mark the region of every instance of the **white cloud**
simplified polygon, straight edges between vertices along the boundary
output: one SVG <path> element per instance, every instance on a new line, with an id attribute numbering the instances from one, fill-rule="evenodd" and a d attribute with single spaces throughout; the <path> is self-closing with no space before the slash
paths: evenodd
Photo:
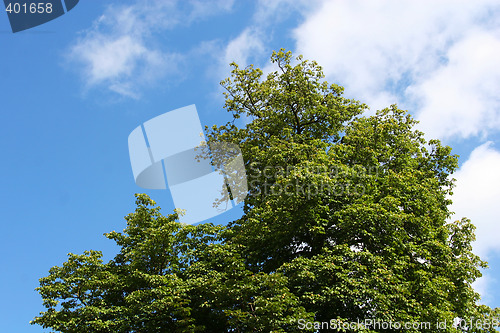
<path id="1" fill-rule="evenodd" d="M 473 150 L 469 158 L 454 175 L 457 181 L 452 198 L 453 202 L 451 210 L 455 212 L 454 219 L 460 219 L 467 216 L 476 226 L 476 241 L 473 245 L 474 252 L 484 258 L 486 258 L 493 253 L 500 250 L 500 242 L 498 242 L 498 236 L 500 233 L 500 206 L 498 206 L 500 199 L 500 152 L 496 150 L 492 147 L 492 142 L 487 142 Z"/>
<path id="2" fill-rule="evenodd" d="M 489 0 L 477 1 L 407 1 L 393 0 L 359 1 L 324 1 L 320 8 L 307 16 L 306 20 L 296 28 L 294 33 L 297 44 L 296 52 L 304 54 L 306 58 L 316 60 L 323 66 L 328 80 L 345 85 L 347 94 L 369 104 L 375 110 L 396 102 L 405 104 L 405 88 L 416 82 L 423 82 L 441 68 L 442 63 L 447 61 L 448 51 L 472 29 L 495 25 L 494 14 L 498 9 L 498 2 Z M 434 117 L 446 116 L 449 112 L 433 108 Z"/>
<path id="3" fill-rule="evenodd" d="M 205 41 L 197 52 L 212 59 L 214 66 L 209 66 L 206 73 L 213 80 L 219 82 L 230 76 L 232 68 L 229 63 L 235 62 L 242 68 L 254 63 L 258 67 L 255 60 L 267 52 L 265 44 L 265 38 L 262 34 L 262 30 L 254 27 L 247 27 L 236 37 L 226 42 L 221 40 Z M 224 101 L 223 93 L 225 89 L 218 85 L 212 92 L 212 98 L 220 102 Z"/>
<path id="4" fill-rule="evenodd" d="M 497 284 L 497 279 L 492 276 L 493 275 L 487 274 L 486 275 L 483 271 L 483 276 L 476 280 L 472 285 L 475 291 L 481 295 L 481 303 L 483 304 L 487 304 L 494 302 L 494 298 L 489 291 Z M 495 307 L 494 303 L 493 304 Z"/>
<path id="5" fill-rule="evenodd" d="M 321 4 L 321 0 L 260 0 L 255 3 L 255 11 L 252 16 L 251 23 L 236 37 L 230 40 L 223 46 L 224 50 L 222 57 L 218 58 L 219 63 L 217 73 L 220 78 L 226 78 L 229 74 L 229 69 L 228 64 L 234 61 L 241 67 L 253 64 L 257 67 L 262 68 L 265 75 L 275 68 L 269 64 L 269 59 L 273 49 L 270 45 L 274 35 L 274 29 L 281 23 L 292 15 L 297 14 L 304 16 L 311 12 Z M 282 39 L 287 36 L 278 36 Z"/>
<path id="6" fill-rule="evenodd" d="M 215 1 L 197 0 L 191 0 L 189 2 L 192 8 L 191 12 L 189 16 L 189 20 L 191 21 L 199 19 L 222 12 L 226 12 L 232 9 L 234 4 L 234 0 L 219 0 Z"/>
<path id="7" fill-rule="evenodd" d="M 264 43 L 262 39 L 263 38 L 259 30 L 251 29 L 250 28 L 244 30 L 239 36 L 229 42 L 226 47 L 224 52 L 223 63 L 226 68 L 229 63 L 233 62 L 233 61 L 243 67 L 249 65 L 248 60 L 253 56 L 261 54 L 264 50 Z"/>
<path id="8" fill-rule="evenodd" d="M 213 2 L 209 6 L 201 0 L 193 0 L 183 3 L 176 0 L 155 0 L 146 2 L 140 1 L 128 6 L 109 6 L 105 13 L 72 45 L 69 55 L 69 61 L 78 64 L 77 68 L 81 73 L 88 88 L 103 86 L 121 95 L 135 98 L 139 97 L 141 88 L 148 86 L 169 74 L 180 74 L 179 67 L 183 63 L 182 56 L 178 53 L 159 46 L 155 39 L 157 33 L 181 25 L 188 25 L 195 21 L 217 13 L 231 10 L 234 0 L 221 0 Z"/>
<path id="9" fill-rule="evenodd" d="M 421 129 L 430 136 L 444 138 L 458 135 L 465 138 L 474 135 L 481 135 L 486 136 L 489 131 L 499 129 L 500 123 L 500 34 L 495 32 L 481 30 L 483 31 L 473 31 L 450 48 L 447 53 L 448 62 L 435 71 L 423 80 L 410 87 L 409 91 L 421 106 L 418 118 L 421 122 Z"/>
<path id="10" fill-rule="evenodd" d="M 259 0 L 256 5 L 256 10 L 253 16 L 254 25 L 262 27 L 263 26 L 276 25 L 276 23 L 284 20 L 294 13 L 298 13 L 304 16 L 318 8 L 321 3 L 321 0 Z"/>
<path id="11" fill-rule="evenodd" d="M 175 54 L 167 54 L 148 44 L 148 37 L 153 30 L 144 21 L 146 13 L 151 11 L 150 7 L 133 5 L 126 7 L 109 7 L 106 12 L 94 23 L 92 28 L 85 32 L 84 36 L 72 46 L 70 56 L 71 61 L 78 63 L 87 87 L 105 86 L 110 90 L 122 95 L 135 98 L 139 97 L 138 88 L 143 85 L 161 77 L 168 72 L 174 70 L 177 63 L 167 60 L 175 58 Z M 161 22 L 165 27 L 170 21 L 166 20 Z M 156 21 L 162 21 L 157 16 Z"/>
<path id="12" fill-rule="evenodd" d="M 498 238 L 500 231 L 500 209 L 498 205 L 500 201 L 500 152 L 492 148 L 492 142 L 487 142 L 474 150 L 468 159 L 454 176 L 457 180 L 455 189 L 452 197 L 453 203 L 451 210 L 455 212 L 454 219 L 459 219 L 467 216 L 476 226 L 476 240 L 473 244 L 473 251 L 485 261 L 498 256 L 500 249 Z M 497 284 L 498 279 L 485 270 L 482 277 L 473 283 L 473 287 L 481 296 L 481 303 L 494 305 L 494 299 L 491 295 L 491 291 Z"/>

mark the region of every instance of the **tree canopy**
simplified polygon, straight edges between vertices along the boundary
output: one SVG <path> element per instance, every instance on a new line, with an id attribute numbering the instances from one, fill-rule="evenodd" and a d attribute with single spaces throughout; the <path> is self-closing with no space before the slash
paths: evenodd
<path id="1" fill-rule="evenodd" d="M 240 194 L 236 179 L 230 195 L 244 198 L 244 215 L 222 227 L 208 223 L 184 225 L 177 222 L 178 212 L 163 216 L 154 201 L 144 194 L 136 195 L 137 210 L 126 217 L 127 227 L 122 231 L 105 234 L 121 248 L 114 260 L 104 263 L 100 251 L 88 251 L 81 255 L 71 254 L 63 266 L 51 268 L 47 277 L 41 278 L 39 290 L 46 310 L 31 322 L 61 332 L 272 332 L 327 331 L 337 325 L 347 332 L 393 332 L 402 330 L 379 323 L 430 323 L 430 327 L 414 325 L 403 329 L 408 332 L 496 332 L 492 325 L 498 322 L 499 310 L 479 304 L 479 296 L 471 286 L 488 264 L 472 253 L 475 226 L 466 218 L 451 223 L 450 201 L 454 180 L 451 176 L 458 166 L 458 157 L 437 140 L 426 141 L 423 133 L 415 129 L 416 122 L 410 114 L 394 105 L 367 116 L 367 105 L 343 96 L 343 88 L 336 84 L 328 84 L 319 65 L 281 50 L 270 57 L 278 69 L 264 77 L 262 70 L 249 66 L 243 69 L 233 62 L 231 76 L 220 83 L 225 89 L 225 108 L 235 119 L 244 118 L 246 125 L 238 126 L 233 122 L 206 129 L 209 142 L 229 142 L 239 146 L 243 154 L 248 185 Z M 345 325 L 351 323 L 371 323 L 380 325 Z"/>

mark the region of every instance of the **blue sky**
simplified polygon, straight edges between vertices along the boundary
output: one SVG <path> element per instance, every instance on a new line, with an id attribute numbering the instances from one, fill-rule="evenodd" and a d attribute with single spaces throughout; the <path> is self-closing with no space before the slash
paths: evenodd
<path id="1" fill-rule="evenodd" d="M 229 63 L 234 60 L 243 66 L 252 63 L 269 72 L 268 60 L 272 51 L 283 47 L 323 65 L 328 82 L 345 85 L 346 95 L 367 103 L 374 110 L 396 103 L 420 120 L 419 128 L 430 138 L 439 138 L 461 156 L 452 208 L 456 218 L 467 216 L 477 225 L 478 241 L 473 245 L 476 252 L 489 261 L 490 268 L 475 286 L 489 306 L 500 306 L 500 247 L 498 226 L 500 186 L 500 7 L 497 1 L 401 1 L 397 0 L 359 1 L 288 0 L 252 1 L 217 0 L 213 1 L 83 1 L 70 12 L 44 25 L 16 34 L 11 33 L 6 13 L 0 14 L 0 117 L 3 128 L 0 133 L 1 171 L 0 213 L 2 225 L 0 291 L 0 326 L 4 332 L 39 332 L 44 330 L 27 324 L 42 308 L 40 296 L 34 291 L 40 277 L 47 275 L 49 268 L 65 261 L 67 253 L 81 253 L 87 249 L 103 250 L 106 258 L 112 258 L 117 248 L 101 234 L 125 227 L 123 217 L 134 210 L 134 193 L 147 192 L 169 213 L 173 207 L 168 191 L 143 190 L 134 183 L 126 140 L 132 130 L 149 119 L 177 108 L 195 103 L 203 125 L 221 124 L 230 118 L 222 107 L 224 102 L 218 82 L 229 74 Z M 218 224 L 238 216 L 239 211 L 234 209 L 214 219 Z"/>

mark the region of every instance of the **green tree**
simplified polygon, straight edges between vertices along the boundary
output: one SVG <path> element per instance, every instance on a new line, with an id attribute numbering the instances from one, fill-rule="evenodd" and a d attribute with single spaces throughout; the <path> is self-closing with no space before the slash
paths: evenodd
<path id="1" fill-rule="evenodd" d="M 196 226 L 177 223 L 177 212 L 166 217 L 161 215 L 159 209 L 147 195 L 136 195 L 137 210 L 126 217 L 127 227 L 122 233 L 115 232 L 107 233 L 106 237 L 115 241 L 122 248 L 116 257 L 108 263 L 103 263 L 101 251 L 89 251 L 81 255 L 69 254 L 69 259 L 60 267 L 51 268 L 49 276 L 41 279 L 38 290 L 43 298 L 46 311 L 31 322 L 61 332 L 216 332 L 233 331 L 292 332 L 298 329 L 291 324 L 302 318 L 314 318 L 299 305 L 298 297 L 291 293 L 287 287 L 287 280 L 281 273 L 267 274 L 256 274 L 248 270 L 234 246 L 227 246 L 221 242 L 221 233 L 225 227 L 203 224 Z"/>
<path id="2" fill-rule="evenodd" d="M 184 225 L 177 222 L 177 213 L 163 217 L 151 199 L 144 195 L 137 195 L 137 210 L 127 217 L 127 227 L 123 233 L 112 232 L 106 235 L 121 247 L 120 253 L 108 263 L 103 263 L 100 252 L 91 251 L 81 255 L 70 254 L 67 263 L 51 269 L 38 288 L 47 310 L 34 319 L 33 323 L 64 332 L 285 332 L 326 330 L 321 322 L 343 323 L 373 321 L 399 323 L 430 323 L 431 327 L 408 328 L 407 332 L 496 332 L 491 324 L 498 320 L 500 310 L 478 304 L 479 296 L 471 286 L 487 263 L 472 253 L 471 243 L 474 239 L 474 225 L 466 218 L 449 224 L 453 180 L 450 175 L 457 169 L 457 156 L 437 140 L 426 141 L 423 134 L 415 129 L 416 120 L 395 105 L 365 117 L 366 105 L 343 97 L 343 87 L 324 82 L 321 67 L 316 63 L 297 58 L 295 64 L 290 52 L 273 52 L 271 60 L 279 68 L 264 79 L 262 71 L 251 66 L 242 69 L 233 63 L 232 76 L 221 83 L 226 90 L 226 109 L 237 119 L 244 116 L 250 120 L 241 128 L 232 123 L 208 129 L 209 143 L 226 142 L 238 145 L 243 153 L 249 187 L 238 190 L 239 179 L 232 177 L 231 196 L 244 200 L 244 216 L 224 227 L 210 224 Z M 378 326 L 356 327 L 350 326 L 345 332 L 392 332 L 401 330 Z M 458 318 L 473 326 L 454 328 L 451 323 Z M 207 153 L 212 157 L 219 153 L 215 147 Z M 435 327 L 438 322 L 447 324 L 445 328 Z"/>

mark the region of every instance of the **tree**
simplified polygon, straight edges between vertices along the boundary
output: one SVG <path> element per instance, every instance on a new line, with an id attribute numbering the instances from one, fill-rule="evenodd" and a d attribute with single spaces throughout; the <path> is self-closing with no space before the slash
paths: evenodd
<path id="1" fill-rule="evenodd" d="M 343 97 L 343 87 L 325 83 L 320 65 L 298 57 L 294 65 L 291 52 L 273 52 L 271 60 L 279 69 L 263 79 L 261 70 L 250 66 L 241 70 L 234 62 L 231 77 L 221 83 L 226 90 L 226 108 L 235 118 L 246 117 L 250 120 L 243 128 L 230 123 L 208 129 L 209 143 L 226 142 L 238 145 L 243 153 L 248 183 L 243 192 L 238 190 L 239 179 L 232 178 L 231 195 L 244 197 L 244 216 L 224 227 L 208 223 L 195 226 L 176 223 L 177 213 L 163 217 L 151 199 L 144 195 L 137 195 L 137 210 L 127 217 L 127 227 L 123 233 L 112 232 L 106 235 L 121 247 L 120 253 L 108 263 L 103 263 L 100 252 L 91 251 L 81 255 L 71 254 L 63 267 L 53 267 L 38 289 L 48 309 L 32 322 L 62 332 L 271 332 L 322 331 L 340 324 L 347 332 L 394 332 L 402 329 L 388 324 L 414 324 L 404 330 L 410 332 L 496 332 L 492 325 L 498 320 L 499 310 L 478 304 L 479 296 L 471 286 L 487 263 L 472 253 L 471 243 L 474 239 L 474 226 L 467 218 L 450 223 L 449 199 L 453 186 L 451 175 L 457 168 L 457 156 L 437 140 L 425 141 L 423 133 L 414 129 L 416 122 L 409 114 L 393 105 L 370 116 L 362 116 L 368 106 Z M 208 154 L 212 157 L 220 152 L 213 148 Z M 451 323 L 463 320 L 457 329 Z"/>
<path id="2" fill-rule="evenodd" d="M 41 279 L 39 290 L 47 310 L 31 322 L 61 332 L 175 332 L 270 331 L 283 332 L 296 330 L 290 324 L 301 318 L 313 318 L 300 305 L 297 297 L 288 290 L 286 278 L 281 274 L 254 274 L 247 269 L 235 248 L 221 243 L 221 232 L 225 228 L 206 224 L 196 226 L 179 224 L 177 212 L 165 217 L 160 214 L 159 209 L 147 195 L 136 195 L 137 210 L 126 217 L 127 227 L 123 233 L 113 232 L 106 234 L 107 238 L 114 240 L 122 248 L 114 259 L 104 265 L 99 251 L 89 251 L 81 255 L 69 254 L 69 259 L 62 267 L 52 267 L 49 276 Z"/>

